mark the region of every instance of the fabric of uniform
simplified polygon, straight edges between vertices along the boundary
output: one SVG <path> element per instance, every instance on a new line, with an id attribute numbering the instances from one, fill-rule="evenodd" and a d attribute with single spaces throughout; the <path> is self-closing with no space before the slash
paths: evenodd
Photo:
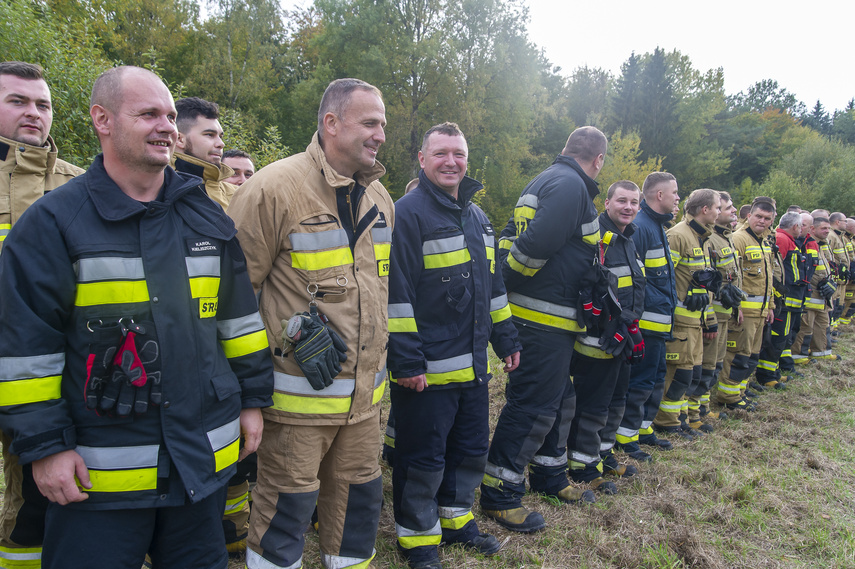
<path id="1" fill-rule="evenodd" d="M 207 195 L 225 210 L 228 206 L 238 186 L 223 181 L 234 175 L 234 171 L 223 162 L 219 166 L 212 163 L 187 154 L 175 152 L 172 159 L 172 165 L 177 171 L 187 173 L 202 178 Z"/>
<path id="2" fill-rule="evenodd" d="M 228 484 L 226 503 L 223 518 L 223 528 L 227 544 L 236 543 L 246 538 L 248 531 L 248 523 L 250 511 L 249 489 L 250 481 L 255 481 L 256 476 L 257 458 L 254 454 L 245 458 L 238 466 L 237 471 Z M 226 164 L 217 165 L 184 153 L 174 152 L 171 165 L 179 172 L 187 173 L 202 178 L 206 194 L 225 210 L 238 186 L 223 181 L 234 174 L 233 170 Z"/>
<path id="3" fill-rule="evenodd" d="M 664 388 L 666 366 L 665 353 L 665 340 L 671 338 L 672 321 L 676 298 L 673 261 L 663 225 L 673 220 L 673 213 L 660 214 L 654 210 L 643 200 L 639 212 L 634 221 L 636 228 L 631 237 L 635 245 L 636 251 L 644 266 L 646 278 L 644 310 L 639 321 L 639 327 L 645 342 L 645 356 L 643 362 L 631 366 L 624 413 L 616 433 L 616 443 L 627 452 L 638 451 L 639 430 L 648 435 L 652 433 L 652 422 L 657 412 Z"/>
<path id="4" fill-rule="evenodd" d="M 254 491 L 247 554 L 247 567 L 300 567 L 302 556 L 302 534 L 310 520 L 317 497 L 322 561 L 326 567 L 366 567 L 373 556 L 382 492 L 378 459 L 380 402 L 385 391 L 389 257 L 394 219 L 392 199 L 377 180 L 386 171 L 381 164 L 357 173 L 338 173 L 328 164 L 316 133 L 306 151 L 268 165 L 250 178 L 233 197 L 227 213 L 235 220 L 274 357 L 274 406 L 264 410 L 265 434 L 277 428 L 286 432 L 275 445 L 262 443 L 258 451 L 259 477 Z M 312 299 L 347 346 L 347 359 L 332 384 L 321 390 L 313 389 L 292 356 L 282 353 L 282 320 L 307 310 Z M 329 451 L 295 460 L 307 439 L 319 439 Z M 345 515 L 358 505 L 361 516 Z"/>
<path id="5" fill-rule="evenodd" d="M 794 336 L 794 322 L 800 321 L 802 308 L 809 278 L 807 271 L 807 258 L 800 249 L 794 238 L 779 227 L 776 231 L 776 241 L 778 252 L 783 259 L 782 267 L 783 271 L 782 283 L 786 291 L 783 297 L 776 297 L 776 302 L 781 304 L 771 325 L 770 334 L 771 338 L 761 349 L 758 365 L 755 374 L 759 383 L 764 385 L 769 384 L 773 385 L 781 378 L 780 361 L 782 352 L 792 344 Z"/>
<path id="6" fill-rule="evenodd" d="M 487 348 L 489 341 L 500 360 L 520 350 L 501 273 L 496 273 L 497 241 L 495 232 L 486 215 L 470 198 L 484 186 L 470 177 L 463 177 L 456 200 L 432 183 L 422 169 L 417 186 L 396 203 L 396 222 L 390 261 L 389 326 L 390 332 L 388 362 L 395 433 L 393 480 L 394 513 L 399 544 L 412 562 L 420 555 L 433 559 L 439 542 L 466 541 L 480 535 L 471 511 L 475 490 L 483 478 L 489 444 L 489 405 Z M 398 386 L 395 377 L 413 377 L 425 374 L 428 386 L 421 392 Z"/>
<path id="7" fill-rule="evenodd" d="M 159 199 L 145 205 L 125 195 L 107 175 L 99 155 L 87 172 L 45 196 L 28 209 L 6 239 L 0 265 L 0 368 L 4 379 L 0 393 L 0 424 L 13 437 L 10 449 L 24 465 L 65 450 L 76 450 L 86 463 L 93 486 L 87 500 L 62 507 L 65 520 L 82 510 L 102 511 L 181 506 L 221 494 L 238 458 L 240 409 L 271 405 L 272 373 L 263 326 L 232 222 L 206 197 L 197 178 L 166 169 Z M 87 409 L 85 395 L 94 329 L 119 321 L 138 324 L 158 340 L 162 402 L 125 418 Z M 44 543 L 61 559 L 82 544 L 62 534 Z M 101 540 L 98 530 L 92 530 L 88 540 Z M 141 562 L 147 548 L 135 552 Z"/>
<path id="8" fill-rule="evenodd" d="M 701 374 L 701 382 L 690 397 L 689 416 L 690 423 L 700 420 L 701 408 L 708 408 L 710 399 L 710 390 L 716 383 L 725 358 L 728 335 L 728 326 L 736 311 L 732 308 L 725 308 L 719 300 L 713 299 L 709 307 L 715 315 L 716 336 L 712 339 L 703 338 L 703 354 Z M 721 273 L 723 286 L 728 283 L 741 288 L 742 283 L 738 257 L 736 256 L 731 238 L 732 234 L 731 228 L 716 224 L 706 244 L 712 266 Z"/>
<path id="9" fill-rule="evenodd" d="M 827 242 L 830 254 L 829 259 L 833 261 L 832 270 L 834 282 L 836 286 L 835 292 L 832 299 L 831 327 L 836 328 L 840 317 L 843 313 L 843 308 L 845 300 L 845 281 L 840 277 L 841 267 L 848 267 L 849 263 L 849 259 L 842 236 L 843 232 L 836 229 L 831 229 L 827 238 Z"/>
<path id="10" fill-rule="evenodd" d="M 681 426 L 680 415 L 688 412 L 688 396 L 694 392 L 699 381 L 703 357 L 702 319 L 705 310 L 691 311 L 683 304 L 690 288 L 693 273 L 711 266 L 704 245 L 711 232 L 710 228 L 699 224 L 690 214 L 685 214 L 682 220 L 667 232 L 675 276 L 677 296 L 671 340 L 666 343 L 666 370 L 664 392 L 653 425 L 670 429 Z"/>
<path id="11" fill-rule="evenodd" d="M 4 239 L 23 212 L 40 197 L 85 171 L 57 158 L 57 148 L 52 138 L 48 136 L 45 146 L 37 147 L 0 137 L 0 253 L 2 249 Z M 0 515 L 0 567 L 38 567 L 44 530 L 44 517 L 47 501 L 36 488 L 29 465 L 21 468 L 16 456 L 7 451 L 12 440 L 5 434 L 0 434 L 3 450 L 3 466 L 5 482 L 2 511 Z"/>
<path id="12" fill-rule="evenodd" d="M 734 320 L 730 321 L 727 344 L 727 353 L 719 380 L 715 399 L 721 404 L 736 403 L 742 400 L 749 376 L 753 373 L 759 359 L 764 327 L 769 310 L 774 309 L 773 286 L 773 256 L 772 249 L 765 239 L 769 232 L 757 236 L 747 224 L 733 234 L 734 248 L 739 260 L 742 277 L 742 288 L 748 298 L 742 301 L 741 306 L 744 318 L 741 324 Z"/>
<path id="13" fill-rule="evenodd" d="M 499 418 L 490 448 L 480 502 L 485 509 L 500 510 L 517 508 L 525 491 L 524 470 L 528 462 L 532 490 L 554 494 L 568 486 L 566 444 L 569 427 L 575 408 L 575 396 L 569 371 L 575 335 L 586 330 L 575 318 L 582 272 L 579 267 L 591 266 L 600 236 L 596 209 L 592 201 L 599 192 L 596 182 L 587 175 L 573 158 L 559 155 L 551 165 L 527 185 L 516 204 L 513 217 L 502 232 L 500 243 L 500 261 L 511 310 L 523 349 L 518 368 L 510 373 L 505 405 Z M 560 408 L 562 419 L 556 420 Z"/>
<path id="14" fill-rule="evenodd" d="M 805 358 L 828 355 L 831 351 L 827 343 L 826 330 L 829 325 L 829 306 L 819 290 L 819 283 L 824 279 L 831 278 L 830 265 L 826 246 L 824 241 L 818 241 L 809 235 L 805 245 L 807 252 L 814 260 L 814 271 L 810 280 L 811 288 L 811 296 L 806 295 L 800 328 L 791 347 L 793 358 L 797 360 Z"/>
<path id="15" fill-rule="evenodd" d="M 578 337 L 574 346 L 574 354 L 570 368 L 576 395 L 576 412 L 573 417 L 567 442 L 568 461 L 571 478 L 579 482 L 591 481 L 601 474 L 600 453 L 611 449 L 614 443 L 614 435 L 623 415 L 628 385 L 628 363 L 622 355 L 615 357 L 600 349 L 600 337 L 586 334 Z M 623 313 L 614 316 L 627 326 L 639 319 L 644 307 L 644 269 L 631 238 L 636 228 L 632 223 L 621 232 L 605 211 L 598 217 L 602 242 L 603 266 L 618 278 L 618 298 Z M 607 440 L 605 449 L 600 435 L 605 432 Z"/>
<path id="16" fill-rule="evenodd" d="M 855 314 L 855 236 L 847 231 L 842 236 L 845 243 L 845 247 L 849 261 L 848 269 L 850 277 L 848 282 L 845 286 L 843 315 L 841 321 L 842 324 L 850 324 L 853 314 Z"/>

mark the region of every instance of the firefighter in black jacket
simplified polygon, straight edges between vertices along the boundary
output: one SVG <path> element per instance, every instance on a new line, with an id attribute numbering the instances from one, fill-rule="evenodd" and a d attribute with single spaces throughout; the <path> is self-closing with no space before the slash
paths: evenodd
<path id="1" fill-rule="evenodd" d="M 551 166 L 529 183 L 516 204 L 513 217 L 503 231 L 500 243 L 501 269 L 508 293 L 508 299 L 523 349 L 519 368 L 511 373 L 506 393 L 507 401 L 496 426 L 482 487 L 481 503 L 484 513 L 509 529 L 525 532 L 536 531 L 546 526 L 542 516 L 522 507 L 521 499 L 525 491 L 524 472 L 528 464 L 531 489 L 567 502 L 593 501 L 593 494 L 571 486 L 567 476 L 566 440 L 575 408 L 575 395 L 568 371 L 576 335 L 585 331 L 585 322 L 596 324 L 601 306 L 593 300 L 593 286 L 604 284 L 597 270 L 582 270 L 592 265 L 600 237 L 596 209 L 592 201 L 599 191 L 594 179 L 602 168 L 607 147 L 606 136 L 593 127 L 582 127 L 571 134 L 564 149 Z M 587 292 L 580 305 L 580 288 Z"/>

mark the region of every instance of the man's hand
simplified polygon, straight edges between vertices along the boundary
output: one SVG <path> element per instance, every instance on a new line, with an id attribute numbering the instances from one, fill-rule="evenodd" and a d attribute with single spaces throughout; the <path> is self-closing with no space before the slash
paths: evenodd
<path id="1" fill-rule="evenodd" d="M 766 323 L 771 324 L 774 320 L 774 310 L 770 308 L 766 318 Z"/>
<path id="2" fill-rule="evenodd" d="M 67 450 L 32 462 L 32 473 L 40 492 L 51 501 L 63 505 L 88 499 L 88 494 L 81 492 L 76 483 L 76 478 L 85 489 L 92 489 L 88 470 L 82 457 L 75 450 Z"/>
<path id="3" fill-rule="evenodd" d="M 518 367 L 520 359 L 520 352 L 516 352 L 508 356 L 503 359 L 504 363 L 503 371 L 506 373 L 513 371 Z"/>
<path id="4" fill-rule="evenodd" d="M 396 378 L 397 383 L 401 386 L 406 388 L 413 389 L 418 392 L 423 391 L 427 386 L 426 376 L 423 374 L 416 376 L 412 377 L 400 378 Z"/>
<path id="5" fill-rule="evenodd" d="M 704 332 L 703 334 L 703 338 L 707 340 L 714 340 L 717 336 L 718 332 Z"/>
<path id="6" fill-rule="evenodd" d="M 240 426 L 241 434 L 244 438 L 244 445 L 240 452 L 238 460 L 242 460 L 247 456 L 256 451 L 261 440 L 263 428 L 263 418 L 260 408 L 247 408 L 241 410 L 240 417 Z"/>
<path id="7" fill-rule="evenodd" d="M 739 325 L 743 324 L 744 320 L 744 316 L 743 312 L 741 308 L 739 308 L 738 311 L 737 322 Z"/>

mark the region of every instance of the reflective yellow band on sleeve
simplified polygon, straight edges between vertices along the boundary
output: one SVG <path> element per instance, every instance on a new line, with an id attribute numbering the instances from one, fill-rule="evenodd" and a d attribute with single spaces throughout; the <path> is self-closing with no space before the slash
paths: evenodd
<path id="1" fill-rule="evenodd" d="M 490 312 L 491 318 L 492 323 L 495 324 L 502 321 L 512 317 L 512 314 L 510 306 L 506 304 L 505 306 L 499 309 Z"/>
<path id="2" fill-rule="evenodd" d="M 7 406 L 34 403 L 61 398 L 61 375 L 39 378 L 10 380 L 0 382 L 0 406 Z"/>
<path id="3" fill-rule="evenodd" d="M 227 358 L 236 358 L 267 349 L 269 346 L 267 336 L 265 330 L 260 330 L 237 338 L 221 340 L 221 345 Z"/>
<path id="4" fill-rule="evenodd" d="M 418 328 L 415 318 L 389 318 L 388 322 L 389 332 L 392 333 L 409 333 L 407 332 L 418 333 Z"/>

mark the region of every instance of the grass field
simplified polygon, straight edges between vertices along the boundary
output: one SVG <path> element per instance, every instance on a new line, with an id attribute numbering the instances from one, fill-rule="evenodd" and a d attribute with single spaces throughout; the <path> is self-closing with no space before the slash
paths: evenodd
<path id="1" fill-rule="evenodd" d="M 693 442 L 676 442 L 674 451 L 654 453 L 654 463 L 639 465 L 640 473 L 632 478 L 618 481 L 619 495 L 598 497 L 597 504 L 581 506 L 555 505 L 535 496 L 526 496 L 525 505 L 541 512 L 549 523 L 546 530 L 529 536 L 509 532 L 480 515 L 476 499 L 475 513 L 481 530 L 495 535 L 505 544 L 498 556 L 487 558 L 452 547 L 439 549 L 445 568 L 633 568 L 656 569 L 701 568 L 855 568 L 855 375 L 852 371 L 855 360 L 855 329 L 844 330 L 835 352 L 844 356 L 841 362 L 819 362 L 803 368 L 806 377 L 793 380 L 786 391 L 762 394 L 757 412 L 732 414 L 728 420 L 716 424 L 716 432 Z M 383 464 L 385 499 L 373 566 L 377 568 L 404 569 L 407 563 L 396 553 L 391 503 L 391 471 Z M 491 418 L 495 421 L 503 403 L 504 374 L 496 370 L 491 385 Z M 303 567 L 320 568 L 316 534 L 308 533 Z M 243 567 L 243 559 L 234 559 L 230 567 Z M 499 361 L 491 359 L 494 371 Z"/>

